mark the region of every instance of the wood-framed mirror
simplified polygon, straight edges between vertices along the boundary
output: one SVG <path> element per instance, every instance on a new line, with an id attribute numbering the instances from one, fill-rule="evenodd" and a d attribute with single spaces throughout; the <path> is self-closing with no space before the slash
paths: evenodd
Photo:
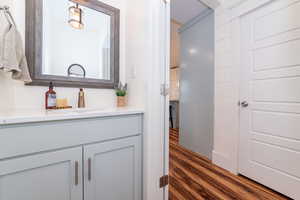
<path id="1" fill-rule="evenodd" d="M 26 0 L 26 55 L 28 62 L 30 74 L 33 81 L 27 85 L 42 85 L 46 86 L 50 82 L 54 82 L 55 86 L 68 87 L 103 88 L 107 88 L 112 89 L 119 81 L 119 64 L 120 10 L 97 0 Z"/>

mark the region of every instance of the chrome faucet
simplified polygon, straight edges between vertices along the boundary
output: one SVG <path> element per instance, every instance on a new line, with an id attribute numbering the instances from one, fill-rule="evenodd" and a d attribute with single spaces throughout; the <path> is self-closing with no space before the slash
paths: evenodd
<path id="1" fill-rule="evenodd" d="M 74 64 L 70 65 L 67 72 L 68 74 L 68 76 L 76 76 L 85 78 L 86 76 L 86 71 L 84 67 L 82 65 L 78 64 Z M 82 71 L 82 73 L 78 73 L 77 71 L 77 73 L 71 70 L 76 67 L 77 67 Z"/>

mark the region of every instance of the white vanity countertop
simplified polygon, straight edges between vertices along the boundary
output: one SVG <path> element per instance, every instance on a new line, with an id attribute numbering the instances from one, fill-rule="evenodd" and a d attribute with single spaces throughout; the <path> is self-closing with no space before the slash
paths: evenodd
<path id="1" fill-rule="evenodd" d="M 100 109 L 95 108 L 77 109 L 56 110 L 44 111 L 46 110 L 40 111 L 11 111 L 0 113 L 0 125 L 19 124 L 23 123 L 38 122 L 52 121 L 63 120 L 77 119 L 86 118 L 105 117 L 114 116 L 126 115 L 139 114 L 143 114 L 144 110 L 139 108 L 129 107 L 124 108 L 120 108 Z"/>

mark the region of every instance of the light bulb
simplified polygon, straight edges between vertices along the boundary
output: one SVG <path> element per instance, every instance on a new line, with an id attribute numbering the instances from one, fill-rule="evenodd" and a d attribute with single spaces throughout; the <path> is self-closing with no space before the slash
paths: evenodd
<path id="1" fill-rule="evenodd" d="M 69 20 L 68 22 L 70 26 L 76 29 L 82 29 L 84 28 L 84 24 L 82 22 L 82 9 L 80 9 L 77 3 L 75 8 L 75 6 L 73 6 L 69 8 Z"/>

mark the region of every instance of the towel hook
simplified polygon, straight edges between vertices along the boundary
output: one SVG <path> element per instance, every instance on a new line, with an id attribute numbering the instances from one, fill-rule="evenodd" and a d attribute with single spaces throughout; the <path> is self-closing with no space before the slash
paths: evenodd
<path id="1" fill-rule="evenodd" d="M 2 6 L 4 7 L 0 7 L 0 10 L 8 11 L 9 10 L 9 6 Z"/>

